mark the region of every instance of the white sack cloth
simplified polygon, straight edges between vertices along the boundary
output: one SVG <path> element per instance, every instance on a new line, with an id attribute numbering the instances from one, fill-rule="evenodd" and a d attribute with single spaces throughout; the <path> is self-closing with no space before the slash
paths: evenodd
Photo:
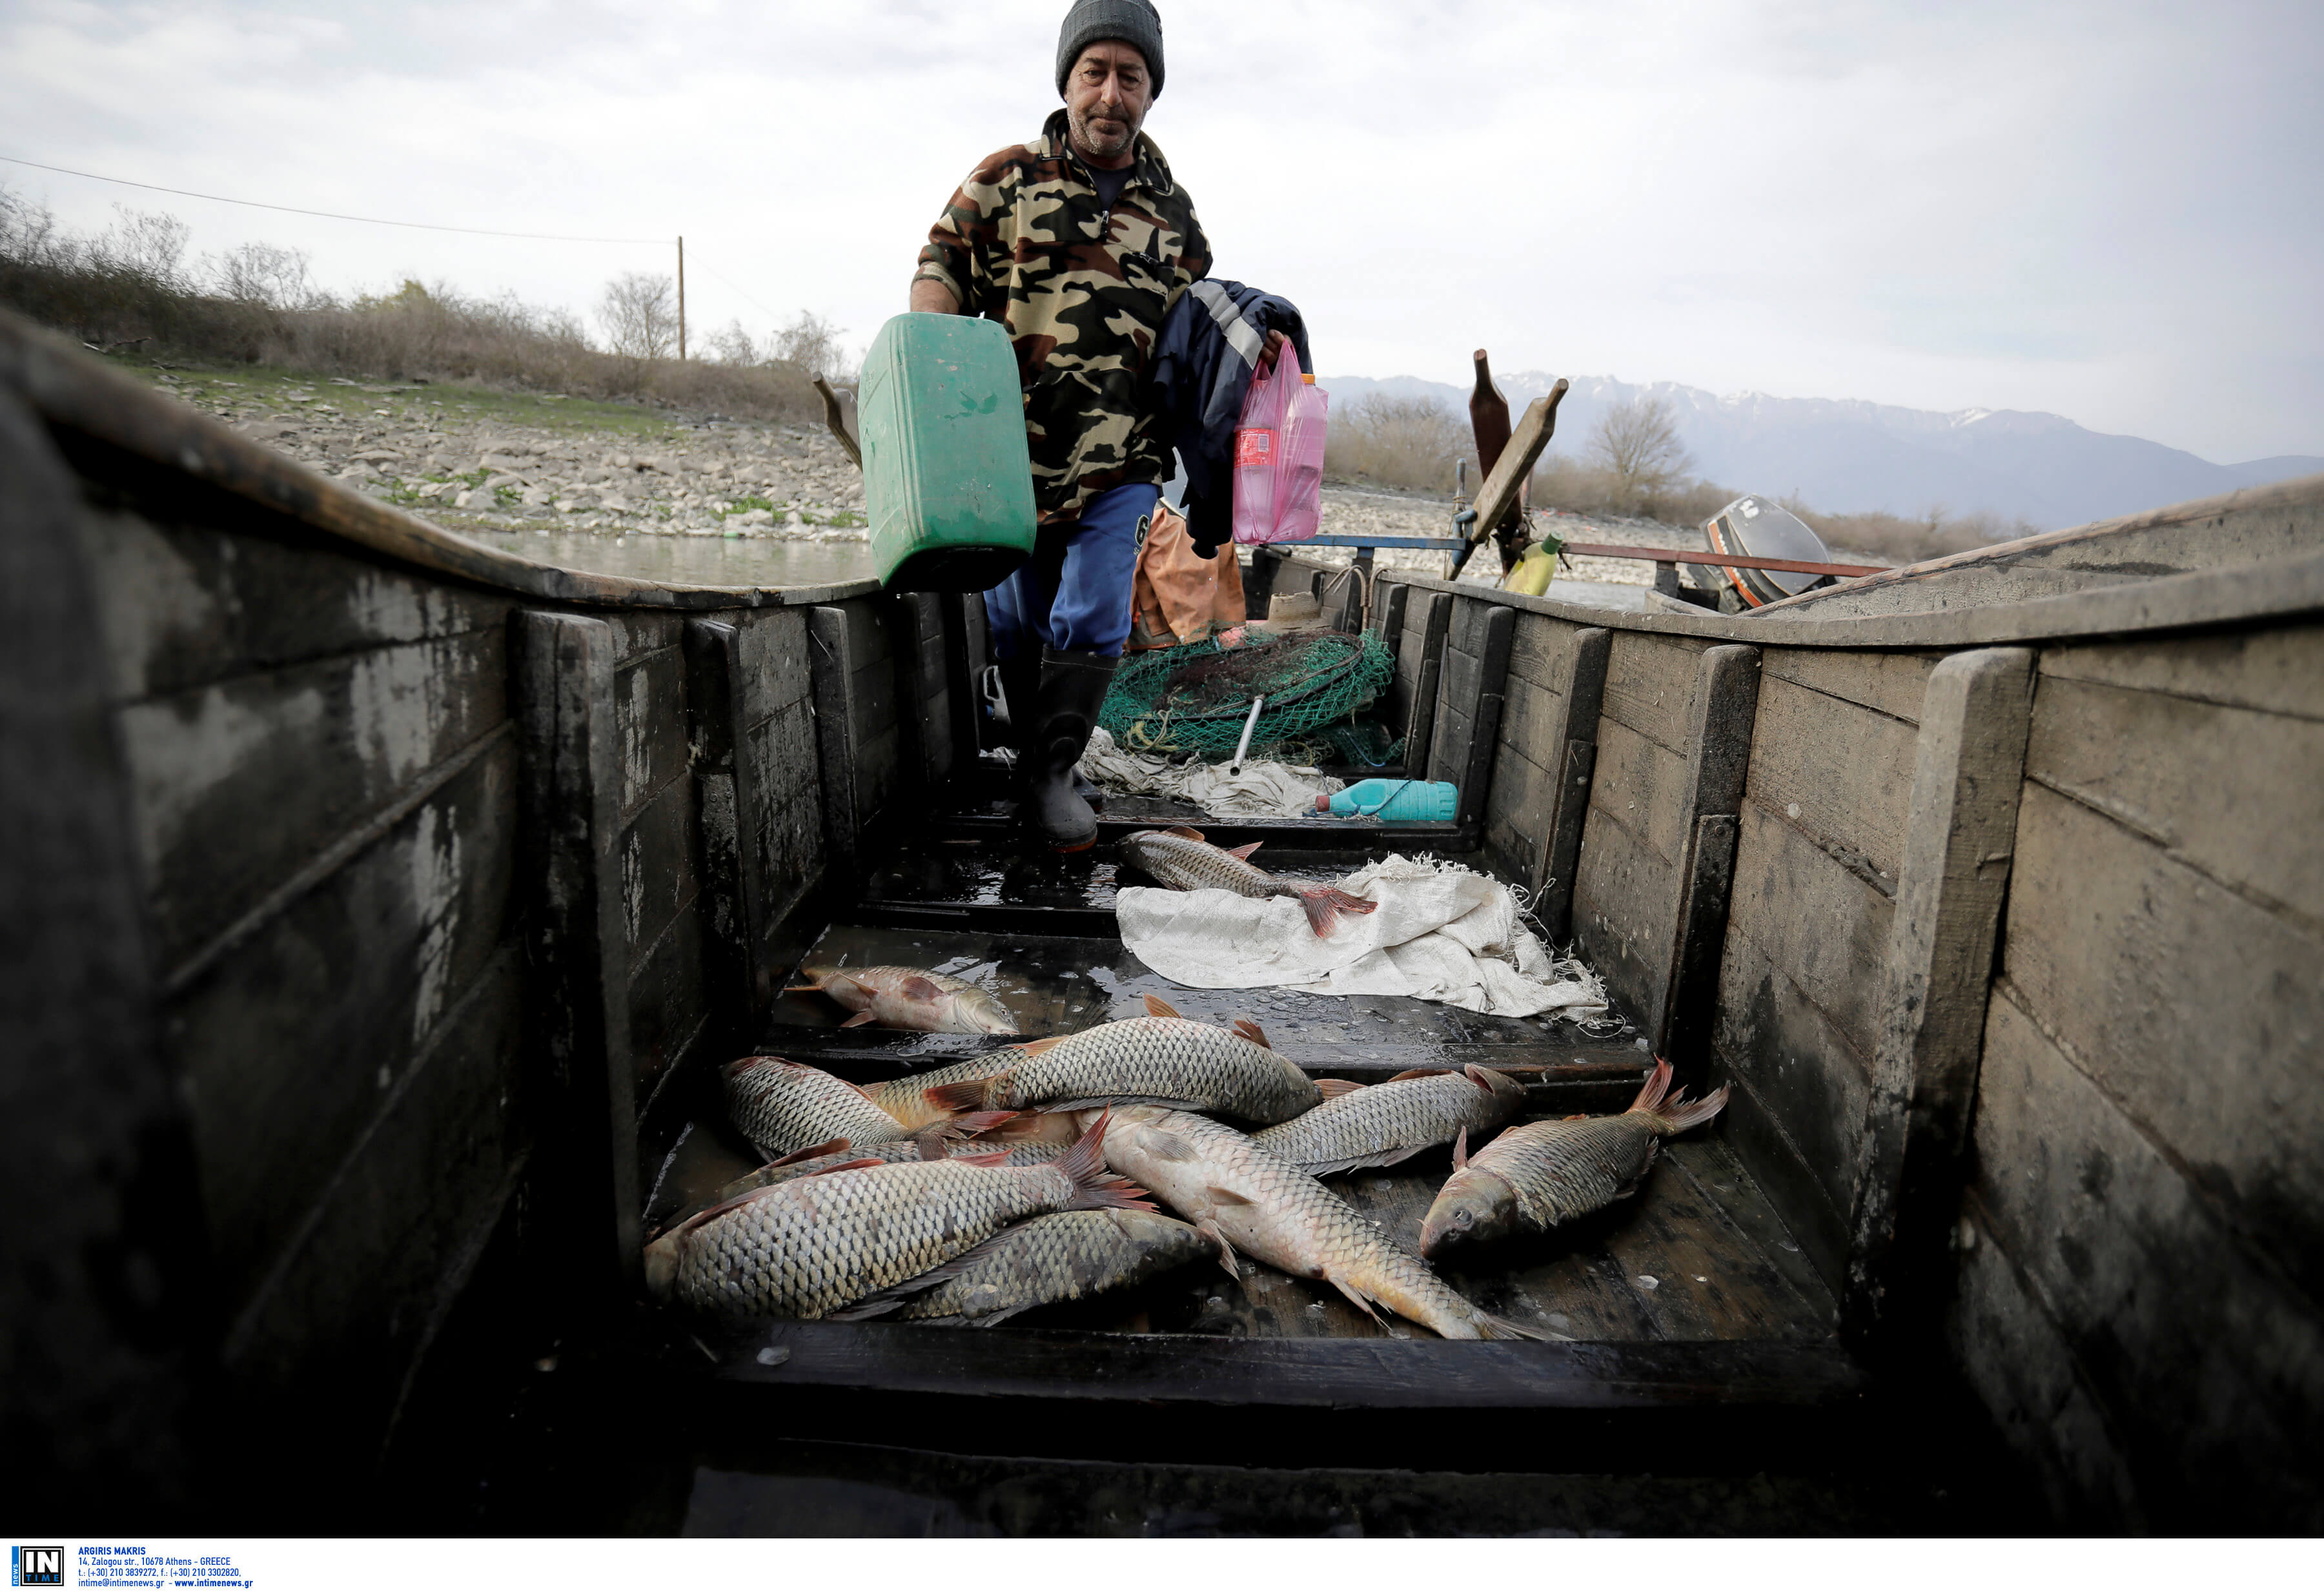
<path id="1" fill-rule="evenodd" d="M 1134 755 L 1119 750 L 1108 731 L 1095 729 L 1079 766 L 1084 776 L 1101 787 L 1130 794 L 1159 796 L 1188 802 L 1216 816 L 1314 816 L 1317 796 L 1342 789 L 1342 780 L 1279 762 L 1245 761 L 1239 774 L 1229 775 L 1227 764 L 1174 764 L 1163 758 Z"/>
<path id="2" fill-rule="evenodd" d="M 1325 995 L 1382 994 L 1413 996 L 1491 1015 L 1524 1017 L 1555 1009 L 1583 1017 L 1603 1016 L 1608 1003 L 1595 977 L 1575 962 L 1556 962 L 1520 919 L 1509 888 L 1459 865 L 1392 855 L 1342 879 L 1340 888 L 1379 904 L 1370 915 L 1342 914 L 1328 938 L 1314 935 L 1296 897 L 1250 898 L 1219 889 L 1187 891 L 1133 887 L 1119 890 L 1115 905 L 1123 943 L 1150 968 L 1178 983 L 1206 989 L 1277 987 Z"/>

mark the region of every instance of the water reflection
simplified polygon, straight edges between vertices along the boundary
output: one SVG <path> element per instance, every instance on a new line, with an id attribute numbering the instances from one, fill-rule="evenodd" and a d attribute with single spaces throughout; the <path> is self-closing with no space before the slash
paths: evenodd
<path id="1" fill-rule="evenodd" d="M 818 542 L 758 538 L 630 535 L 559 529 L 544 533 L 531 529 L 475 527 L 463 529 L 456 534 L 501 551 L 578 571 L 680 584 L 779 588 L 827 584 L 872 577 L 873 568 L 867 543 L 858 540 Z"/>

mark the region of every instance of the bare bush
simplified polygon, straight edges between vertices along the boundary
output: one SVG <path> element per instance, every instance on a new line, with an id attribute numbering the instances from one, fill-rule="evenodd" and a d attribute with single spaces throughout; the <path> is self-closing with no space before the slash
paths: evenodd
<path id="1" fill-rule="evenodd" d="M 261 243 L 244 243 L 219 255 L 204 257 L 205 274 L 222 296 L 243 305 L 275 310 L 290 310 L 318 307 L 319 299 L 309 280 L 309 256 L 303 251 Z"/>
<path id="2" fill-rule="evenodd" d="M 765 363 L 757 345 L 737 318 L 725 327 L 711 334 L 706 340 L 706 356 L 716 363 L 748 367 Z"/>
<path id="3" fill-rule="evenodd" d="M 1666 400 L 1652 396 L 1612 405 L 1594 427 L 1587 446 L 1591 456 L 1612 477 L 1623 503 L 1635 506 L 1683 481 L 1692 462 L 1678 436 L 1676 417 Z"/>
<path id="4" fill-rule="evenodd" d="M 1444 404 L 1426 398 L 1397 398 L 1376 392 L 1363 396 L 1333 415 L 1327 432 L 1325 471 L 1333 476 L 1408 488 L 1450 490 L 1453 483 L 1454 462 L 1471 449 L 1466 422 Z"/>
<path id="5" fill-rule="evenodd" d="M 788 326 L 775 333 L 771 350 L 772 357 L 796 366 L 811 379 L 819 376 L 829 382 L 841 382 L 853 379 L 854 368 L 840 341 L 844 332 L 822 317 L 803 309 Z"/>
<path id="6" fill-rule="evenodd" d="M 616 356 L 636 361 L 668 358 L 677 351 L 678 323 L 673 281 L 669 276 L 632 271 L 606 283 L 596 314 L 607 335 L 609 348 Z"/>

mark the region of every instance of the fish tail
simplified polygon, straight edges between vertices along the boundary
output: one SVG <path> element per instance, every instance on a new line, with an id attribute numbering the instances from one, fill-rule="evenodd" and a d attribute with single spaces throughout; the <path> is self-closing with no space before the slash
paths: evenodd
<path id="1" fill-rule="evenodd" d="M 1111 1208 L 1152 1210 L 1156 1208 L 1143 1197 L 1147 1191 L 1108 1173 L 1102 1156 L 1102 1143 L 1111 1113 L 1102 1115 L 1070 1149 L 1050 1164 L 1066 1174 L 1075 1185 L 1075 1197 L 1060 1209 L 1067 1210 Z"/>
<path id="2" fill-rule="evenodd" d="M 1710 1120 L 1722 1109 L 1729 1099 L 1729 1086 L 1723 1086 L 1700 1101 L 1688 1101 L 1683 1091 L 1657 1109 L 1655 1113 L 1660 1119 L 1656 1131 L 1668 1135 L 1674 1135 Z"/>
<path id="3" fill-rule="evenodd" d="M 973 1080 L 926 1089 L 921 1092 L 929 1104 L 947 1113 L 975 1112 L 986 1109 L 989 1098 L 1011 1074 L 1004 1072 L 991 1078 Z"/>
<path id="4" fill-rule="evenodd" d="M 1296 890 L 1312 931 L 1319 937 L 1327 936 L 1344 912 L 1365 916 L 1377 910 L 1377 903 L 1330 887 L 1314 887 Z"/>
<path id="5" fill-rule="evenodd" d="M 1636 1112 L 1653 1112 L 1660 1106 L 1671 1084 L 1673 1070 L 1666 1059 L 1657 1058 L 1655 1065 L 1647 1076 L 1637 1097 L 1628 1109 Z"/>

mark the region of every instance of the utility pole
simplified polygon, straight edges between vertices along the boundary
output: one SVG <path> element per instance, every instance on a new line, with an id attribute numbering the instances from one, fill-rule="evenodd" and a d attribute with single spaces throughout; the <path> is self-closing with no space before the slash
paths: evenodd
<path id="1" fill-rule="evenodd" d="M 686 359 L 686 300 L 683 235 L 677 238 L 678 282 L 678 356 L 682 363 Z"/>

